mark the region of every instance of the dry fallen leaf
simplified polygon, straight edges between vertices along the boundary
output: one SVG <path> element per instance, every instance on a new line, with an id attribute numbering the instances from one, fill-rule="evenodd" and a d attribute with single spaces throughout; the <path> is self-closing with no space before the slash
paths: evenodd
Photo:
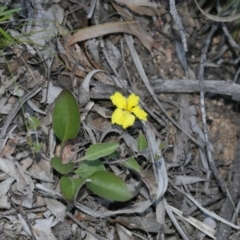
<path id="1" fill-rule="evenodd" d="M 120 22 L 114 22 L 110 23 L 106 23 L 95 26 L 85 28 L 80 30 L 74 34 L 69 38 L 67 42 L 67 48 L 69 53 L 69 47 L 75 43 L 101 36 L 112 33 L 121 33 L 119 32 L 135 35 L 149 51 L 151 51 L 153 44 L 154 40 L 152 38 L 142 31 L 140 31 L 139 26 L 137 22 L 126 22 L 128 23 Z M 138 30 L 133 30 L 133 29 L 137 29 Z"/>

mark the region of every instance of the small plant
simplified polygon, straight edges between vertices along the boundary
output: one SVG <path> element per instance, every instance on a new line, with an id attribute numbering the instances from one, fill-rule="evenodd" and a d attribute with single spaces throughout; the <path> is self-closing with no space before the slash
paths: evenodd
<path id="1" fill-rule="evenodd" d="M 26 123 L 27 131 L 27 142 L 31 149 L 34 153 L 39 153 L 41 149 L 41 143 L 39 142 L 39 138 L 37 133 L 37 129 L 40 125 L 40 122 L 36 117 L 32 116 L 27 113 L 24 114 Z"/>
<path id="2" fill-rule="evenodd" d="M 7 46 L 12 45 L 10 44 L 14 43 L 14 40 L 1 26 L 0 29 L 0 49 L 2 49 Z M 12 14 L 17 12 L 21 10 L 21 8 L 17 8 L 9 10 L 7 10 L 7 7 L 3 6 L 1 7 L 0 8 L 0 24 L 1 24 L 8 20 L 12 17 Z"/>
<path id="3" fill-rule="evenodd" d="M 85 184 L 87 188 L 97 195 L 110 200 L 119 201 L 126 201 L 132 198 L 133 195 L 123 180 L 112 173 L 107 171 L 104 165 L 100 160 L 101 158 L 112 155 L 117 152 L 119 146 L 118 142 L 112 142 L 92 144 L 86 151 L 84 156 L 73 163 L 74 162 L 63 163 L 61 157 L 55 157 L 51 159 L 51 166 L 62 175 L 60 182 L 61 191 L 66 200 L 71 203 L 74 203 L 77 194 L 81 187 Z M 61 151 L 62 153 L 66 141 L 76 137 L 80 128 L 80 115 L 77 103 L 74 97 L 69 90 L 63 90 L 58 97 L 55 103 L 55 107 L 53 113 L 53 129 L 55 134 L 61 142 Z M 130 158 L 122 164 L 122 165 L 137 172 L 141 172 L 141 168 L 134 158 Z M 141 134 L 138 141 L 138 150 L 141 151 L 147 147 L 146 139 Z"/>

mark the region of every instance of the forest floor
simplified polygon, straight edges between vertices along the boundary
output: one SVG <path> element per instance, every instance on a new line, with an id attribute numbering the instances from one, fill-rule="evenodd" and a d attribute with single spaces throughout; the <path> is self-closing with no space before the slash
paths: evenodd
<path id="1" fill-rule="evenodd" d="M 87 0 L 23 1 L 19 3 L 0 0 L 0 5 L 7 5 L 9 9 L 21 7 L 19 12 L 13 14 L 9 20 L 0 25 L 13 39 L 6 41 L 1 37 L 0 74 L 0 240 L 9 239 L 65 240 L 70 239 L 164 239 L 168 240 L 189 239 L 239 239 L 240 159 L 239 124 L 240 94 L 238 28 L 234 33 L 234 22 L 213 21 L 208 18 L 216 14 L 219 7 L 206 3 L 201 5 L 209 15 L 201 11 L 194 0 L 182 0 L 175 6 L 173 0 L 153 1 L 111 1 Z M 111 99 L 116 92 L 126 97 L 133 93 L 141 99 L 137 105 L 147 113 L 147 119 L 137 119 L 128 108 L 131 103 L 121 109 L 126 100 L 122 96 L 116 105 Z M 55 109 L 61 93 L 66 93 L 73 102 L 60 110 L 58 123 L 65 119 L 70 122 L 60 126 L 60 137 L 54 125 Z M 116 108 L 135 118 L 134 123 L 124 128 L 122 115 L 113 123 L 111 119 Z M 76 116 L 71 112 L 76 101 L 81 122 L 74 137 L 65 137 L 73 127 L 72 121 Z M 237 14 L 236 9 L 229 8 L 225 16 Z M 94 159 L 87 156 L 91 150 Z M 114 150 L 109 149 L 116 143 Z"/>

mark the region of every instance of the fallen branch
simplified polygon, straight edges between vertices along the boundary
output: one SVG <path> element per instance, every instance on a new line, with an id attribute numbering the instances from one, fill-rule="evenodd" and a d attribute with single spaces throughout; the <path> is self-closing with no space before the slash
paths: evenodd
<path id="1" fill-rule="evenodd" d="M 195 80 L 181 80 L 155 80 L 151 81 L 152 88 L 156 94 L 159 93 L 189 93 L 200 92 L 199 82 Z M 209 92 L 217 94 L 231 96 L 234 101 L 240 101 L 240 85 L 235 83 L 223 80 L 204 80 L 203 85 L 205 92 Z M 93 82 L 92 80 L 91 84 L 94 88 L 91 88 L 91 97 L 95 99 L 102 99 L 107 98 L 117 90 L 115 87 L 98 82 Z M 139 90 L 143 91 L 143 95 L 145 94 L 149 95 L 144 87 Z"/>

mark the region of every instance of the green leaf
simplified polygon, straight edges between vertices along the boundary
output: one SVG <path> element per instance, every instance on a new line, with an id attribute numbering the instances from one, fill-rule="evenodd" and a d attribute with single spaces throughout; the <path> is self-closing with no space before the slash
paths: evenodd
<path id="1" fill-rule="evenodd" d="M 163 142 L 161 142 L 159 148 L 161 151 L 165 148 L 165 143 Z"/>
<path id="2" fill-rule="evenodd" d="M 147 143 L 146 139 L 142 133 L 139 135 L 138 142 L 138 152 L 142 152 L 144 150 L 148 147 L 148 143 Z"/>
<path id="3" fill-rule="evenodd" d="M 42 145 L 42 144 L 38 142 L 34 142 L 32 147 L 34 151 L 34 152 L 39 153 L 41 149 Z"/>
<path id="4" fill-rule="evenodd" d="M 40 122 L 37 118 L 33 116 L 27 115 L 27 118 L 26 116 L 28 126 L 30 129 L 31 130 L 35 130 L 40 126 Z"/>
<path id="5" fill-rule="evenodd" d="M 64 142 L 69 139 L 74 138 L 77 136 L 80 126 L 80 115 L 77 103 L 74 97 L 70 91 L 66 89 L 59 94 L 59 95 L 55 103 L 55 105 L 53 113 L 53 129 L 56 136 L 63 142 Z"/>
<path id="6" fill-rule="evenodd" d="M 87 150 L 85 156 L 79 160 L 95 160 L 105 156 L 107 156 L 117 150 L 119 144 L 117 143 L 119 142 L 110 142 L 108 143 L 99 143 L 91 145 Z"/>
<path id="7" fill-rule="evenodd" d="M 91 190 L 92 192 L 101 197 L 111 200 L 123 202 L 128 200 L 132 198 L 133 196 L 124 181 L 116 176 L 112 173 L 104 171 L 100 171 L 96 172 L 88 178 L 92 181 L 86 183 L 87 188 Z"/>
<path id="8" fill-rule="evenodd" d="M 26 137 L 26 141 L 28 145 L 32 147 L 33 143 L 32 137 L 28 135 Z"/>
<path id="9" fill-rule="evenodd" d="M 54 157 L 52 158 L 50 163 L 53 168 L 57 171 L 62 174 L 66 174 L 70 172 L 74 167 L 74 163 L 70 162 L 71 163 L 65 163 L 67 164 L 62 163 L 62 159 L 58 157 Z"/>
<path id="10" fill-rule="evenodd" d="M 119 155 L 119 154 L 117 150 L 115 151 L 107 156 L 106 155 L 107 159 L 117 158 Z"/>
<path id="11" fill-rule="evenodd" d="M 77 170 L 74 172 L 77 174 L 81 177 L 84 178 L 86 178 L 90 176 L 94 173 L 98 171 L 106 171 L 106 170 L 103 163 L 99 160 L 90 161 L 86 160 L 85 161 L 81 163 Z"/>
<path id="12" fill-rule="evenodd" d="M 13 39 L 7 32 L 0 27 L 0 32 L 3 36 L 4 38 L 5 36 L 5 40 L 10 41 L 14 40 Z"/>
<path id="13" fill-rule="evenodd" d="M 140 173 L 141 172 L 141 168 L 140 166 L 134 158 L 129 158 L 127 161 L 122 164 L 124 166 L 129 169 L 135 170 L 135 171 Z"/>
<path id="14" fill-rule="evenodd" d="M 62 176 L 60 180 L 60 188 L 63 195 L 66 200 L 71 203 L 75 203 L 74 202 L 75 197 L 78 192 L 80 188 L 85 182 L 85 180 L 80 178 L 71 178 L 67 176 Z"/>
<path id="15" fill-rule="evenodd" d="M 2 12 L 6 10 L 8 8 L 5 6 L 1 6 L 0 8 L 0 12 Z"/>
<path id="16" fill-rule="evenodd" d="M 11 15 L 9 16 L 10 18 L 12 13 L 13 13 L 17 12 L 21 10 L 21 8 L 17 8 L 9 10 L 6 10 L 6 8 L 1 8 L 0 11 L 0 16 L 1 16 Z"/>

